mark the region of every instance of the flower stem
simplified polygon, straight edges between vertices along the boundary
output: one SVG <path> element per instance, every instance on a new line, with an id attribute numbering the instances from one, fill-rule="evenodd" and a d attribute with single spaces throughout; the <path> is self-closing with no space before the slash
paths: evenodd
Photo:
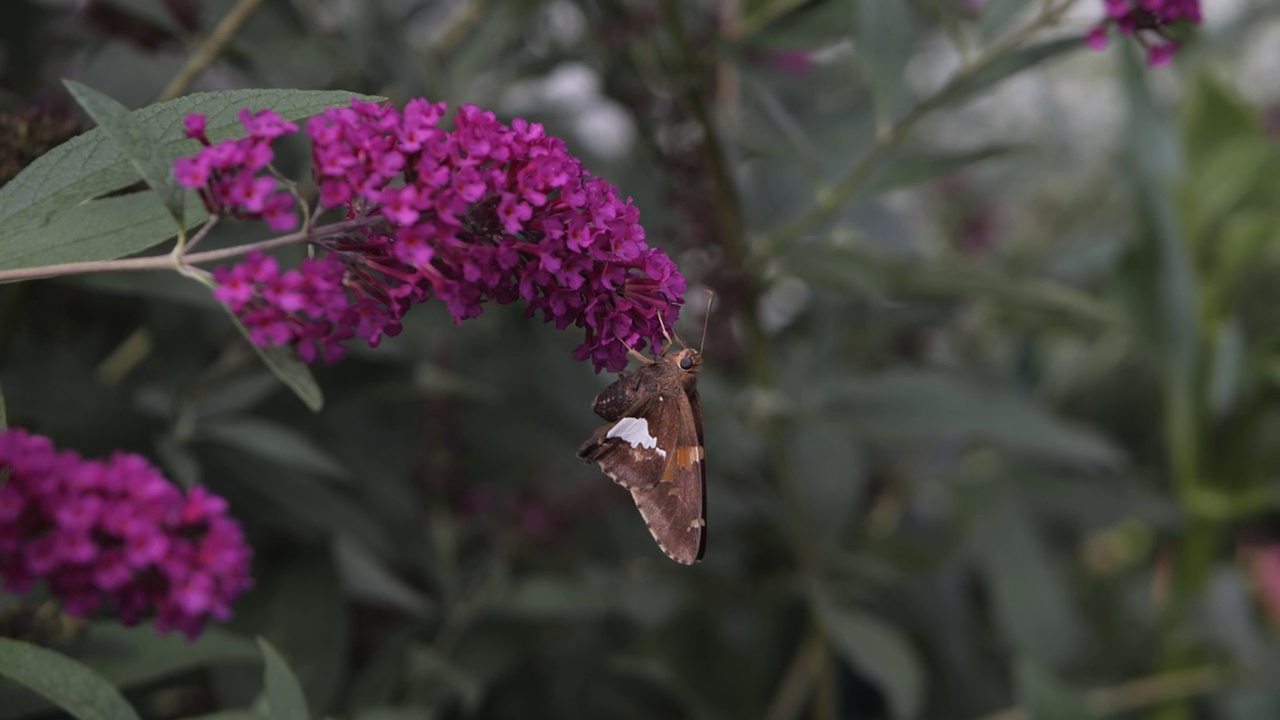
<path id="1" fill-rule="evenodd" d="M 101 272 L 164 270 L 174 269 L 175 265 L 193 265 L 224 260 L 245 255 L 255 251 L 264 251 L 293 244 L 313 241 L 325 237 L 345 234 L 369 228 L 384 221 L 382 217 L 364 217 L 252 243 L 198 253 L 184 254 L 175 258 L 173 254 L 157 255 L 133 258 L 66 263 L 0 271 L 0 282 L 7 282 Z"/>

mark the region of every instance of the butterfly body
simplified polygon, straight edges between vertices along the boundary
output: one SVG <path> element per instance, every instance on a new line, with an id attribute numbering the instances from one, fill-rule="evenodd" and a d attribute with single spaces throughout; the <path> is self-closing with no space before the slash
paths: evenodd
<path id="1" fill-rule="evenodd" d="M 702 410 L 696 385 L 702 358 L 697 350 L 669 347 L 664 353 L 633 372 L 624 373 L 593 400 L 593 411 L 606 421 L 578 450 L 579 456 L 600 466 L 603 472 L 618 484 L 628 489 L 657 544 L 670 558 L 687 565 L 702 559 L 706 539 L 705 480 Z"/>

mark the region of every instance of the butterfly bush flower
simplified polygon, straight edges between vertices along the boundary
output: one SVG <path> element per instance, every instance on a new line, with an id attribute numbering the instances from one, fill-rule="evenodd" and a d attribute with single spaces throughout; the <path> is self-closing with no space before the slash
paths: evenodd
<path id="1" fill-rule="evenodd" d="M 13 427 L 0 432 L 0 468 L 5 474 L 0 486 L 0 575 L 5 589 L 20 594 L 42 579 L 69 616 L 84 617 L 105 607 L 129 625 L 153 614 L 160 632 L 178 630 L 193 640 L 209 618 L 224 620 L 230 616 L 232 602 L 252 584 L 249 569 L 251 553 L 238 523 L 227 516 L 227 502 L 197 486 L 184 494 L 141 456 L 120 452 L 104 460 L 85 460 L 73 451 L 57 451 L 49 439 Z"/>
<path id="2" fill-rule="evenodd" d="M 196 156 L 177 159 L 174 168 L 175 177 L 181 186 L 197 190 L 207 210 L 213 215 L 228 215 L 245 219 L 262 219 L 274 231 L 290 231 L 298 224 L 293 197 L 288 191 L 279 190 L 276 178 L 263 174 L 274 157 L 270 142 L 283 135 L 297 132 L 299 127 L 267 109 L 255 114 L 243 109 L 239 117 L 248 132 L 248 137 L 211 144 L 206 134 L 206 118 L 200 114 L 185 118 L 185 134 L 205 146 Z"/>
<path id="3" fill-rule="evenodd" d="M 1179 44 L 1167 36 L 1164 28 L 1182 21 L 1198 25 L 1202 20 L 1200 0 L 1104 0 L 1105 18 L 1087 33 L 1086 42 L 1095 49 L 1106 48 L 1108 29 L 1113 26 L 1123 35 L 1137 37 L 1147 51 L 1147 63 L 1152 66 L 1166 65 L 1179 48 Z M 1157 36 L 1160 40 L 1150 40 L 1150 35 Z"/>
<path id="4" fill-rule="evenodd" d="M 258 345 L 293 346 L 305 360 L 335 361 L 346 352 L 345 341 L 358 336 L 375 347 L 383 336 L 398 334 L 402 317 L 411 306 L 434 297 L 444 302 L 457 322 L 480 315 L 483 302 L 526 302 L 528 316 L 538 314 L 561 330 L 574 325 L 586 333 L 573 356 L 592 362 L 598 371 L 625 368 L 628 349 L 661 342 L 664 327 L 673 326 L 686 288 L 684 278 L 664 251 L 648 246 L 637 208 L 604 179 L 592 177 L 559 139 L 545 134 L 542 126 L 518 118 L 508 126 L 473 105 L 460 106 L 449 130 L 440 126 L 447 106 L 416 98 L 403 108 L 358 101 L 311 119 L 305 130 L 312 140 L 313 170 L 322 209 L 339 209 L 365 229 L 311 240 L 326 253 L 286 272 L 264 255 L 251 255 L 239 266 L 215 270 L 216 296 L 238 315 Z M 215 194 L 206 179 L 201 192 L 230 206 L 247 192 Z M 241 177 L 260 164 L 220 166 L 223 177 Z M 238 157 L 244 163 L 269 153 L 242 151 Z M 267 119 L 262 121 L 273 133 L 288 125 Z M 180 176 L 195 160 L 174 167 Z M 196 167 L 188 182 L 205 179 Z M 250 128 L 250 139 L 266 137 Z"/>

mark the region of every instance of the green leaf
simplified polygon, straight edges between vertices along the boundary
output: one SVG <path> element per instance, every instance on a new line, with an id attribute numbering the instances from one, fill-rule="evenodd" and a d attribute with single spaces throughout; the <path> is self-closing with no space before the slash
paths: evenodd
<path id="1" fill-rule="evenodd" d="M 58 146 L 36 160 L 0 189 L 0 228 L 35 228 L 47 222 L 53 215 L 93 198 L 122 189 L 138 181 L 141 177 L 128 159 L 111 143 L 104 129 L 96 128 Z M 249 89 L 198 93 L 133 111 L 134 120 L 150 134 L 159 138 L 160 152 L 170 156 L 194 153 L 200 147 L 196 141 L 184 137 L 183 118 L 190 113 L 207 115 L 207 131 L 211 142 L 245 134 L 236 114 L 241 108 L 272 109 L 288 120 L 300 120 L 329 108 L 348 104 L 352 98 L 375 100 L 383 99 L 346 92 Z"/>
<path id="2" fill-rule="evenodd" d="M 1081 48 L 1084 41 L 1076 36 L 1048 41 L 1016 50 L 1005 55 L 958 83 L 939 98 L 937 103 L 941 106 L 956 106 L 962 104 L 980 93 L 1005 79 L 1060 55 Z"/>
<path id="3" fill-rule="evenodd" d="M 841 657 L 865 676 L 873 680 L 884 693 L 893 717 L 901 719 L 918 717 L 925 697 L 925 671 L 918 654 L 905 634 L 892 625 L 874 616 L 854 608 L 836 607 L 830 602 L 817 600 L 823 630 Z"/>
<path id="4" fill-rule="evenodd" d="M 236 490 L 252 493 L 254 502 L 273 524 L 289 529 L 296 534 L 334 536 L 343 533 L 349 534 L 381 558 L 395 555 L 395 545 L 386 527 L 364 504 L 354 501 L 350 494 L 312 477 L 294 472 L 282 472 L 278 465 L 264 462 L 255 456 L 234 452 L 222 445 L 202 445 L 203 454 L 225 466 L 223 483 L 234 484 Z"/>
<path id="5" fill-rule="evenodd" d="M 908 3 L 879 0 L 857 0 L 855 45 L 860 64 L 871 90 L 879 123 L 887 123 L 900 114 L 909 100 L 904 78 L 906 64 L 911 54 L 911 21 Z"/>
<path id="6" fill-rule="evenodd" d="M 1262 133 L 1257 112 L 1208 72 L 1199 72 L 1190 84 L 1180 105 L 1182 113 L 1181 121 L 1184 145 L 1189 164 L 1193 168 L 1199 167 L 1206 155 L 1223 142 L 1243 137 L 1262 139 Z"/>
<path id="7" fill-rule="evenodd" d="M 84 665 L 58 653 L 22 641 L 0 638 L 0 675 L 7 677 L 35 691 L 80 720 L 140 720 L 138 715 L 114 686 Z"/>
<path id="8" fill-rule="evenodd" d="M 1023 657 L 1018 659 L 1015 670 L 1015 678 L 1017 693 L 1021 706 L 1027 710 L 1029 717 L 1035 720 L 1098 720 L 1098 715 L 1090 711 L 1081 695 L 1062 683 L 1056 678 L 1030 659 Z"/>
<path id="9" fill-rule="evenodd" d="M 57 282 L 84 289 L 90 292 L 161 300 L 167 303 L 179 304 L 218 312 L 222 306 L 212 296 L 208 287 L 202 284 L 171 270 L 101 273 L 60 277 Z"/>
<path id="10" fill-rule="evenodd" d="M 1222 419 L 1235 409 L 1241 391 L 1247 347 L 1247 341 L 1242 325 L 1237 318 L 1229 318 L 1218 325 L 1213 344 L 1207 394 L 1208 409 L 1216 419 Z"/>
<path id="11" fill-rule="evenodd" d="M 288 665 L 272 645 L 266 639 L 259 637 L 258 642 L 265 662 L 264 679 L 270 716 L 274 720 L 309 720 L 310 714 L 300 685 Z"/>
<path id="12" fill-rule="evenodd" d="M 1148 69 L 1135 49 L 1126 45 L 1121 52 L 1124 84 L 1128 95 L 1130 112 L 1126 132 L 1125 168 L 1131 177 L 1135 194 L 1146 217 L 1148 237 L 1144 239 L 1154 275 L 1154 285 L 1148 288 L 1149 299 L 1156 310 L 1155 321 L 1164 373 L 1167 422 L 1178 435 L 1168 439 L 1184 453 L 1179 463 L 1190 464 L 1195 451 L 1191 444 L 1195 387 L 1199 350 L 1198 286 L 1189 246 L 1185 240 L 1174 200 L 1173 185 L 1183 172 L 1183 159 L 1177 135 L 1168 115 L 1157 103 L 1149 85 Z"/>
<path id="13" fill-rule="evenodd" d="M 261 347 L 251 338 L 247 329 L 234 314 L 227 310 L 227 314 L 243 335 L 245 340 L 256 352 L 270 371 L 284 384 L 313 412 L 318 412 L 323 408 L 324 402 L 323 394 L 308 366 L 297 358 L 291 349 L 279 346 Z"/>
<path id="14" fill-rule="evenodd" d="M 971 522 L 970 534 L 983 569 L 994 607 L 995 616 L 1006 643 L 1018 651 L 1047 665 L 1056 667 L 1068 661 L 1077 651 L 1082 625 L 1071 606 L 1066 583 L 1054 570 L 1049 556 L 1017 497 L 1017 489 L 1010 480 L 988 480 L 977 488 L 979 510 Z"/>
<path id="15" fill-rule="evenodd" d="M 207 628 L 196 641 L 192 642 L 173 634 L 161 635 L 148 625 L 129 628 L 110 621 L 94 622 L 74 652 L 74 659 L 116 687 L 127 688 L 150 683 L 195 669 L 229 665 L 258 663 L 258 651 L 252 642 L 216 627 Z M 39 698 L 0 686 L 0 707 L 14 717 L 46 710 L 48 705 Z"/>
<path id="16" fill-rule="evenodd" d="M 900 155 L 887 165 L 871 184 L 872 188 L 877 192 L 884 192 L 903 187 L 908 187 L 929 180 L 951 174 L 985 160 L 1009 156 L 1023 149 L 1016 146 L 998 145 L 976 150 L 953 153 L 917 153 Z"/>
<path id="17" fill-rule="evenodd" d="M 1027 4 L 1029 0 L 985 0 L 982 4 L 979 25 L 982 38 L 988 40 L 998 36 Z"/>
<path id="18" fill-rule="evenodd" d="M 125 687 L 143 684 L 198 668 L 229 664 L 256 663 L 257 655 L 252 643 L 246 639 L 216 627 L 207 628 L 196 641 L 191 642 L 176 634 L 159 634 L 150 626 L 127 627 L 105 621 L 93 624 L 82 647 L 77 650 L 76 657 L 100 672 L 115 685 Z"/>
<path id="19" fill-rule="evenodd" d="M 1112 466 L 1121 462 L 1121 453 L 1113 444 L 1090 430 L 1061 419 L 1023 399 L 1007 393 L 965 385 L 942 376 L 924 373 L 894 372 L 856 382 L 839 379 L 821 387 L 820 409 L 835 421 L 841 423 L 858 436 L 881 442 L 900 442 L 933 439 L 982 440 L 1006 449 L 1093 465 Z"/>
<path id="20" fill-rule="evenodd" d="M 0 430 L 6 429 L 8 427 L 7 422 L 7 411 L 3 393 L 0 391 Z"/>
<path id="21" fill-rule="evenodd" d="M 744 43 L 756 48 L 777 50 L 801 47 L 814 47 L 847 38 L 853 32 L 852 19 L 846 0 L 829 0 L 814 2 L 803 0 L 783 0 L 779 2 L 760 3 L 744 6 L 745 13 L 742 24 Z"/>
<path id="22" fill-rule="evenodd" d="M 352 651 L 349 644 L 348 599 L 330 548 L 324 544 L 304 547 L 297 546 L 287 561 L 260 569 L 260 587 L 242 601 L 237 611 L 237 621 L 248 627 L 259 628 L 270 643 L 290 658 L 292 672 L 313 712 L 321 716 L 331 711 L 335 700 L 343 690 L 348 655 Z"/>
<path id="23" fill-rule="evenodd" d="M 154 192 L 145 191 L 87 202 L 57 215 L 47 224 L 37 229 L 23 228 L 0 232 L 0 270 L 7 270 L 63 263 L 108 260 L 139 253 L 175 236 L 177 230 L 172 218 Z M 191 228 L 207 219 L 207 214 L 197 197 L 193 195 L 187 199 L 184 228 Z"/>
<path id="24" fill-rule="evenodd" d="M 171 169 L 176 155 L 169 155 L 157 137 L 134 117 L 127 108 L 108 96 L 73 80 L 64 80 L 64 84 L 77 102 L 106 133 L 117 150 L 126 157 L 149 187 L 159 195 L 177 226 L 183 225 L 184 192 L 177 183 Z"/>
<path id="25" fill-rule="evenodd" d="M 240 417 L 201 425 L 199 431 L 202 438 L 257 455 L 261 458 L 280 463 L 291 469 L 342 480 L 350 478 L 350 471 L 331 455 L 305 435 L 285 425 L 261 418 Z"/>
<path id="26" fill-rule="evenodd" d="M 354 720 L 433 720 L 441 715 L 437 708 L 406 706 L 396 707 L 371 708 L 354 715 Z"/>
<path id="27" fill-rule="evenodd" d="M 832 542 L 837 541 L 853 519 L 858 498 L 863 496 L 867 486 L 866 463 L 856 444 L 850 443 L 846 430 L 819 417 L 816 422 L 801 423 L 793 437 L 794 448 L 792 456 L 796 458 L 806 509 L 805 516 L 818 536 Z"/>
<path id="28" fill-rule="evenodd" d="M 1224 139 L 1212 148 L 1202 153 L 1198 163 L 1188 168 L 1182 204 L 1188 227 L 1192 237 L 1212 231 L 1213 227 L 1245 203 L 1261 184 L 1260 177 L 1272 159 L 1272 141 L 1259 135 Z M 1199 244 L 1212 243 L 1214 238 L 1201 235 L 1198 239 Z"/>
<path id="29" fill-rule="evenodd" d="M 350 714 L 390 704 L 394 699 L 396 689 L 401 680 L 399 673 L 409 660 L 409 654 L 418 631 L 411 625 L 394 632 L 375 648 L 371 657 L 350 684 L 346 694 L 346 708 Z"/>
<path id="30" fill-rule="evenodd" d="M 610 609 L 609 599 L 598 591 L 583 584 L 547 576 L 533 576 L 519 583 L 494 604 L 493 611 L 542 620 L 561 618 L 582 618 L 606 612 Z"/>
<path id="31" fill-rule="evenodd" d="M 245 710 L 226 710 L 198 716 L 191 716 L 182 720 L 271 720 L 268 716 L 256 712 Z"/>
<path id="32" fill-rule="evenodd" d="M 124 11 L 172 33 L 177 36 L 182 36 L 186 30 L 174 22 L 173 17 L 162 4 L 160 0 L 108 0 L 108 4 L 116 6 Z"/>

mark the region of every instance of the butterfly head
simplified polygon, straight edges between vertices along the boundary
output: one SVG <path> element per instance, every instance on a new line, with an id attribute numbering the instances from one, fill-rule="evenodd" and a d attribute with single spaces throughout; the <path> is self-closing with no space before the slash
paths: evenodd
<path id="1" fill-rule="evenodd" d="M 697 350 L 685 347 L 677 349 L 673 352 L 668 352 L 664 357 L 673 365 L 681 371 L 689 375 L 695 375 L 700 371 L 702 363 L 701 353 Z"/>

